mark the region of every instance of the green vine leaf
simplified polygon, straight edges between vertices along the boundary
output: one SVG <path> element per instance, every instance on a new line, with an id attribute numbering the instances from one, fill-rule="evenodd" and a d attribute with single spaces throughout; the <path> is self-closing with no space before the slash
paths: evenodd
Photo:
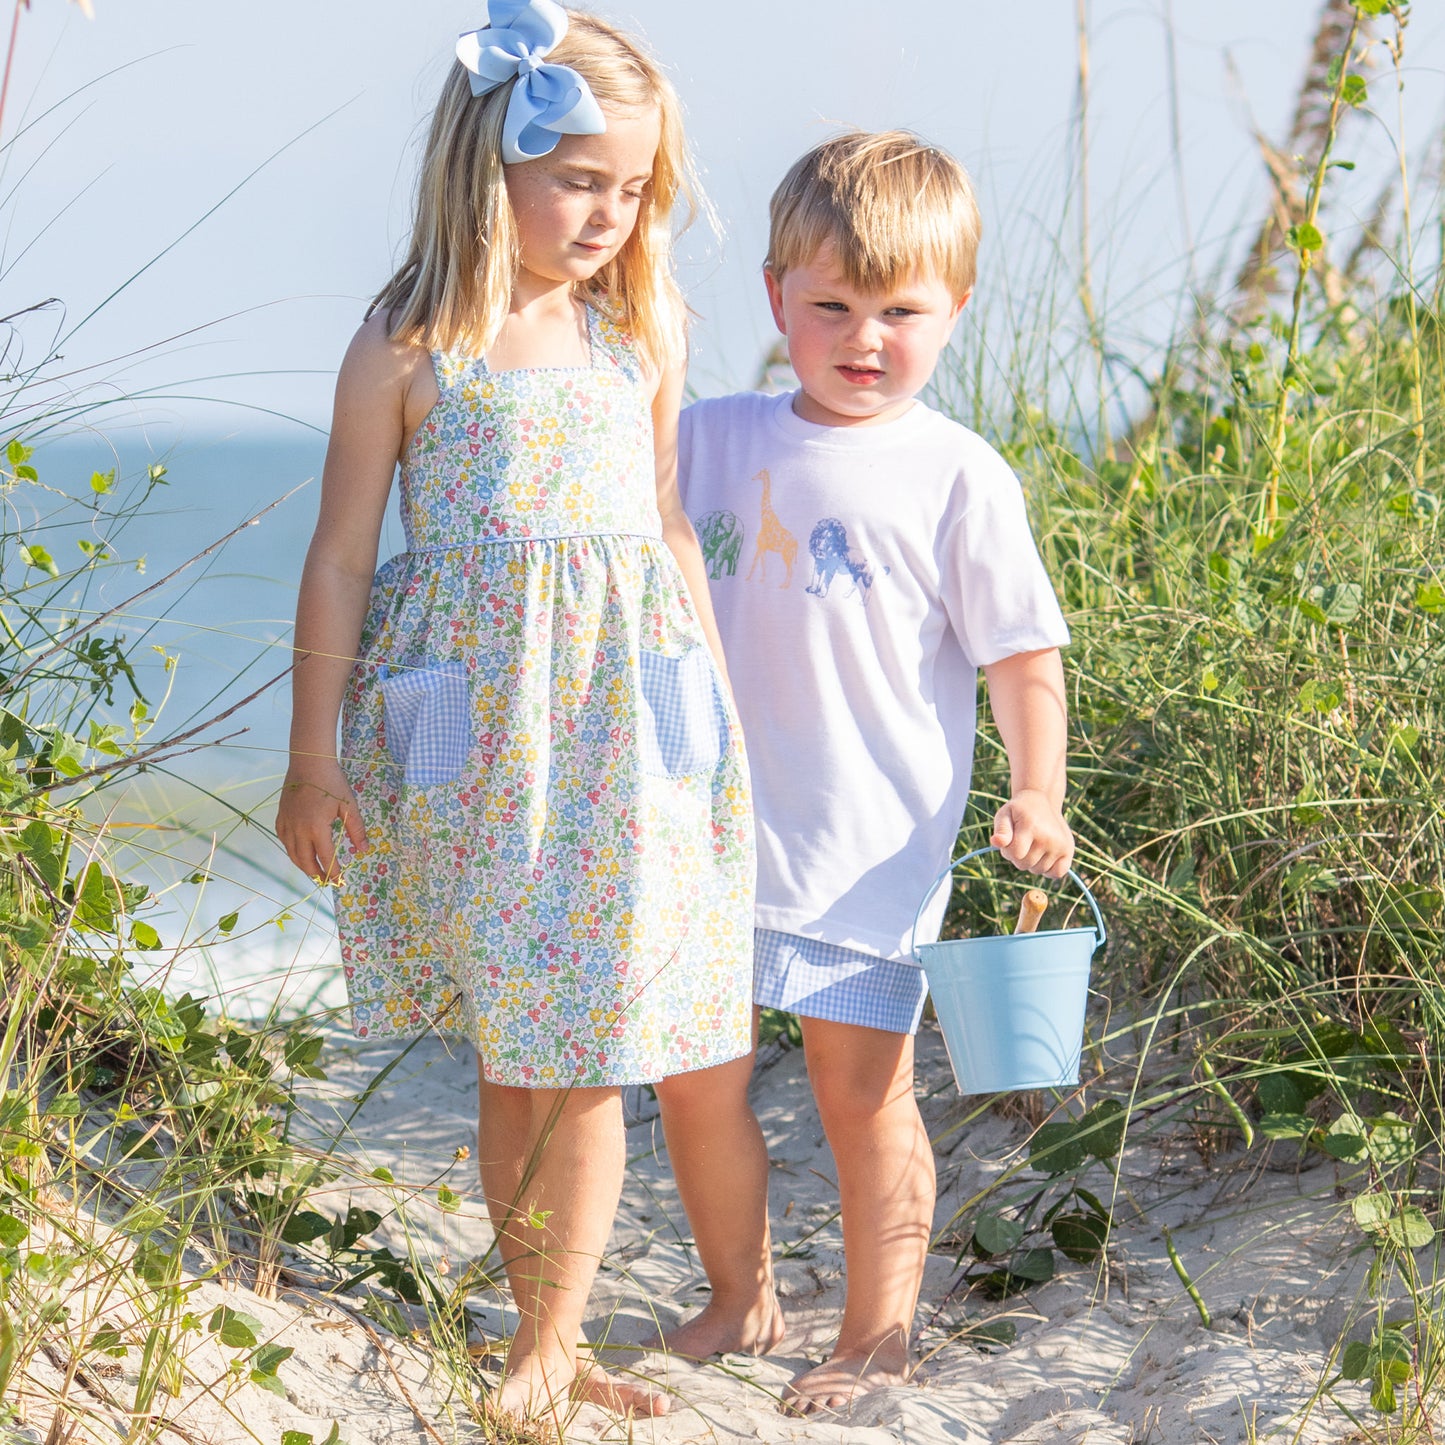
<path id="1" fill-rule="evenodd" d="M 44 546 L 37 544 L 24 544 L 19 547 L 19 555 L 28 566 L 45 572 L 54 579 L 59 577 L 59 568 L 51 554 Z"/>
<path id="2" fill-rule="evenodd" d="M 1042 1125 L 1033 1136 L 1029 1148 L 1029 1165 L 1033 1170 L 1050 1175 L 1062 1174 L 1079 1168 L 1088 1156 L 1087 1146 L 1080 1140 L 1078 1125 L 1073 1121 L 1057 1121 Z"/>
<path id="3" fill-rule="evenodd" d="M 208 1329 L 227 1347 L 242 1349 L 256 1349 L 262 1328 L 261 1322 L 254 1317 L 226 1306 L 219 1306 L 210 1319 Z"/>
<path id="4" fill-rule="evenodd" d="M 1025 1232 L 1022 1224 L 993 1212 L 987 1212 L 980 1214 L 974 1225 L 973 1240 L 976 1252 L 985 1257 L 1007 1254 L 1021 1242 Z"/>

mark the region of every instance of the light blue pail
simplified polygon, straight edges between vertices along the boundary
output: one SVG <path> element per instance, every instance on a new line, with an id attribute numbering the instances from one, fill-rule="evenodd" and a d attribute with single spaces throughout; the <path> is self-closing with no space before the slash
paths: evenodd
<path id="1" fill-rule="evenodd" d="M 914 946 L 914 956 L 925 972 L 959 1091 L 969 1094 L 1070 1086 L 1078 1082 L 1091 956 L 1105 940 L 1104 924 L 1095 898 L 1073 870 L 1067 875 L 1080 887 L 1098 926 L 970 938 Z M 995 849 L 982 847 L 949 864 L 931 884 L 915 916 L 915 928 L 939 883 L 958 866 Z"/>

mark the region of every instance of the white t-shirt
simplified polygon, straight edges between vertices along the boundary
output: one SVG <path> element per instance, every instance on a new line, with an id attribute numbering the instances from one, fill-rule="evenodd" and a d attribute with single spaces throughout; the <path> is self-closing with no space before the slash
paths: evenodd
<path id="1" fill-rule="evenodd" d="M 1067 644 L 1068 631 L 1028 527 L 1020 484 L 1004 460 L 980 437 L 920 403 L 891 423 L 850 427 L 816 426 L 793 413 L 791 397 L 747 393 L 696 403 L 682 414 L 678 474 L 685 506 L 703 546 L 713 601 L 748 747 L 759 837 L 756 924 L 884 957 L 906 957 L 915 913 L 930 883 L 950 856 L 968 797 L 975 727 L 977 667 L 1010 655 Z M 925 914 L 918 941 L 936 939 L 947 897 L 938 897 Z"/>

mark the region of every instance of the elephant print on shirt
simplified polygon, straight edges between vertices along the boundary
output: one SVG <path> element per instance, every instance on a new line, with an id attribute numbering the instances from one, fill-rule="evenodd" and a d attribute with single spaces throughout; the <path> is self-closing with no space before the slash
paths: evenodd
<path id="1" fill-rule="evenodd" d="M 694 525 L 701 549 L 708 565 L 709 580 L 718 580 L 722 575 L 735 576 L 744 536 L 744 526 L 735 514 L 724 509 L 709 512 L 698 518 Z"/>

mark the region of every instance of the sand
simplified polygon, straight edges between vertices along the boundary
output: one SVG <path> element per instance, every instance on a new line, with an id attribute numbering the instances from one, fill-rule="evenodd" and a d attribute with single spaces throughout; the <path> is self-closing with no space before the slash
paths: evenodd
<path id="1" fill-rule="evenodd" d="M 701 1365 L 620 1348 L 689 1315 L 706 1297 L 648 1094 L 627 1092 L 629 1165 L 620 1212 L 589 1314 L 588 1334 L 610 1367 L 635 1368 L 670 1388 L 674 1408 L 666 1418 L 622 1424 L 587 1406 L 568 1422 L 568 1440 L 883 1442 L 1133 1445 L 1278 1439 L 1313 1445 L 1352 1439 L 1348 1412 L 1374 1419 L 1364 1388 L 1346 1381 L 1325 1392 L 1341 1335 L 1368 1333 L 1361 1240 L 1342 1199 L 1359 1187 L 1351 1168 L 1279 1143 L 1205 1160 L 1191 1132 L 1154 1126 L 1129 1135 L 1117 1183 L 1096 1163 L 1083 1181 L 1115 1210 L 1106 1266 L 1063 1263 L 1052 1281 L 1003 1302 L 957 1288 L 957 1260 L 943 1247 L 930 1257 L 918 1327 L 917 1383 L 863 1399 L 847 1418 L 783 1416 L 776 1405 L 789 1379 L 825 1357 L 843 1302 L 842 1252 L 832 1163 L 808 1089 L 801 1051 L 771 1048 L 760 1062 L 753 1090 L 773 1161 L 772 1212 L 787 1336 L 766 1360 L 731 1356 Z M 222 1302 L 262 1320 L 269 1338 L 296 1351 L 279 1369 L 285 1399 L 243 1382 L 225 1391 L 206 1385 L 231 1357 L 210 1338 L 196 1341 L 181 1399 L 161 1402 L 187 1441 L 277 1443 L 286 1429 L 324 1439 L 334 1420 L 349 1445 L 480 1439 L 461 1395 L 473 1382 L 452 1377 L 417 1342 L 404 1342 L 359 1312 L 363 1294 L 325 1299 L 298 1257 L 274 1299 L 210 1278 L 189 1307 L 203 1314 Z M 432 1039 L 413 1046 L 349 1125 L 345 1174 L 320 1201 L 328 1213 L 352 1203 L 391 1213 L 371 1239 L 455 1275 L 490 1244 L 472 1161 L 455 1155 L 474 1146 L 476 1086 L 473 1060 Z M 939 1159 L 939 1238 L 955 1231 L 958 1212 L 1025 1158 L 1030 1124 L 955 1091 L 939 1036 L 927 1025 L 919 1041 L 919 1091 Z M 397 1051 L 336 1036 L 325 1056 L 329 1079 L 307 1086 L 310 1132 L 321 1140 L 354 1112 L 356 1096 Z M 1214 1317 L 1207 1330 L 1165 1255 L 1165 1226 Z M 497 1296 L 474 1297 L 475 1339 L 502 1337 L 508 1323 Z M 988 1352 L 960 1337 L 967 1324 L 1012 1322 L 1016 1342 Z M 110 1399 L 126 1397 L 136 1351 L 111 1369 Z M 93 1437 L 114 1439 L 118 1413 L 95 1400 Z M 40 1359 L 38 1385 L 56 1388 L 64 1359 Z M 1025 1168 L 999 1190 L 1012 1195 L 1045 1182 Z M 462 1197 L 452 1213 L 437 1207 L 441 1184 Z M 377 1167 L 392 1172 L 395 1189 L 360 1177 Z M 187 1258 L 188 1270 L 203 1276 L 208 1261 Z M 43 1440 L 36 1426 L 16 1439 Z"/>

